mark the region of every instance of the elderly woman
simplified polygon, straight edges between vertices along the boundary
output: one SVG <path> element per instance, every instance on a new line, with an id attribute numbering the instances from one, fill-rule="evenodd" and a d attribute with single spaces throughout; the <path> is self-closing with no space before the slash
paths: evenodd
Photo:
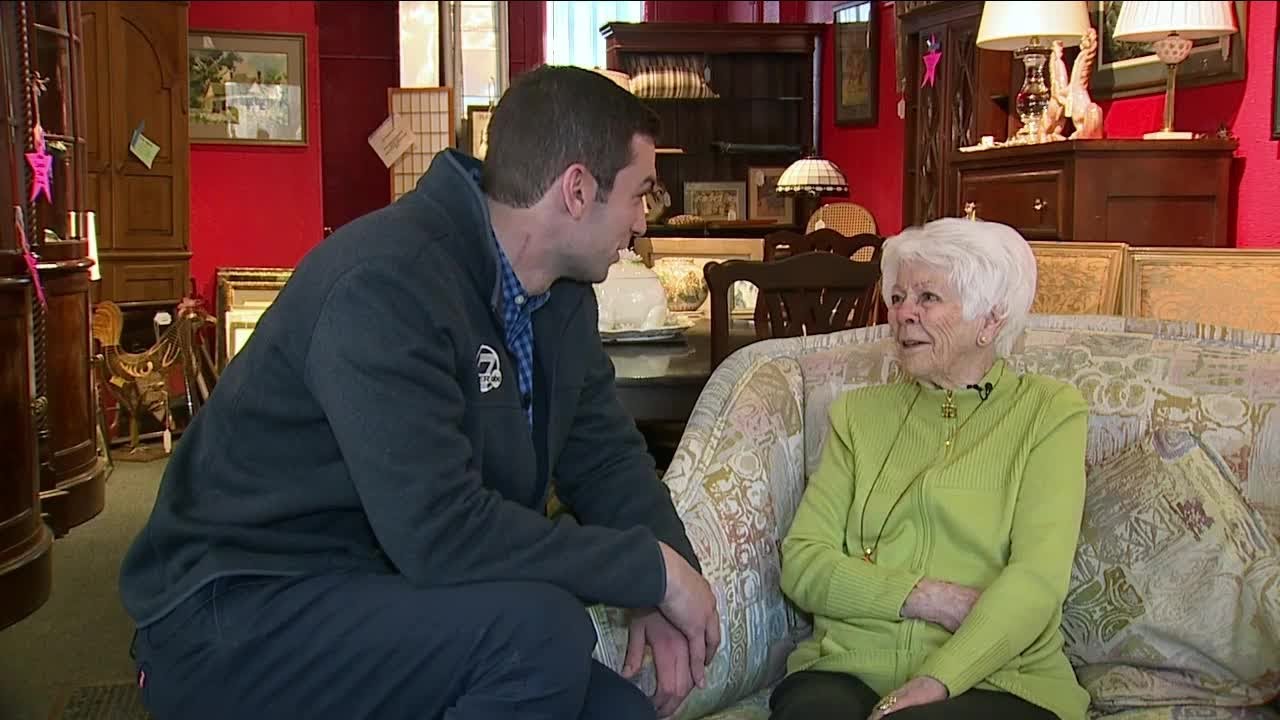
<path id="1" fill-rule="evenodd" d="M 788 658 L 788 675 L 770 697 L 773 719 L 872 718 L 995 718 L 1083 720 L 1089 700 L 1064 653 L 1060 622 L 1083 510 L 1087 406 L 1075 387 L 1044 377 L 1019 373 L 1003 359 L 1025 326 L 1036 287 L 1036 263 L 1027 242 L 1014 230 L 996 223 L 944 218 L 885 240 L 882 284 L 902 380 L 851 391 L 834 401 L 821 463 L 808 485 L 783 546 L 783 591 L 814 618 L 814 634 Z"/>

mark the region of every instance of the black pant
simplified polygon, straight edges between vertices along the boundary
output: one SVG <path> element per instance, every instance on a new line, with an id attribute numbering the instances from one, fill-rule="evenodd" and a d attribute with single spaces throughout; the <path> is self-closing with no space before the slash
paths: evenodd
<path id="1" fill-rule="evenodd" d="M 847 674 L 815 671 L 802 671 L 788 676 L 773 692 L 770 699 L 771 720 L 863 720 L 871 714 L 881 698 L 876 692 L 856 677 Z M 1058 720 L 1053 713 L 1007 693 L 979 690 L 971 690 L 956 697 L 935 703 L 903 709 L 889 715 L 890 720 Z"/>
<path id="2" fill-rule="evenodd" d="M 198 720 L 307 718 L 313 720 L 440 718 L 467 720 L 479 718 L 654 720 L 655 708 L 639 689 L 590 657 L 597 638 L 582 602 L 565 591 L 544 584 L 498 583 L 431 589 L 415 588 L 398 576 L 336 575 L 301 578 L 236 577 L 219 579 L 207 585 L 159 621 L 138 630 L 134 651 L 143 684 L 143 701 L 157 720 Z"/>

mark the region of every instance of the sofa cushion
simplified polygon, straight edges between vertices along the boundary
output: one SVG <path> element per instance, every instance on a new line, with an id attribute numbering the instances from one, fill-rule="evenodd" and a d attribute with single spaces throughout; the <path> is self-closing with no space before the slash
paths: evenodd
<path id="1" fill-rule="evenodd" d="M 703 571 L 717 597 L 721 619 L 722 646 L 707 670 L 707 688 L 694 690 L 676 717 L 697 718 L 726 707 L 775 683 L 783 674 L 786 658 L 798 639 L 812 630 L 784 599 L 780 587 L 780 543 L 790 524 L 804 487 L 801 407 L 802 382 L 798 365 L 793 359 L 765 360 L 749 369 L 709 431 L 685 434 L 665 476 Z M 596 606 L 591 609 L 599 640 L 595 657 L 616 670 L 625 656 L 628 635 L 626 611 Z M 650 695 L 655 685 L 652 663 L 647 659 L 637 682 Z"/>
<path id="2" fill-rule="evenodd" d="M 1098 711 L 1165 705 L 1250 706 L 1271 702 L 1280 691 L 1280 549 L 1259 515 L 1246 503 L 1228 466 L 1211 447 L 1186 431 L 1162 429 L 1090 470 L 1083 525 L 1063 617 L 1066 650 Z"/>

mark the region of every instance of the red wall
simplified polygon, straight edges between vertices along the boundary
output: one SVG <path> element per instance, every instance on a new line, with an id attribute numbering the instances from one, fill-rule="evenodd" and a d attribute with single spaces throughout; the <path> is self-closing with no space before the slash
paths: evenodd
<path id="1" fill-rule="evenodd" d="M 399 16 L 397 3 L 380 0 L 339 1 L 327 0 L 314 3 L 319 40 L 320 106 L 324 118 L 321 157 L 323 226 L 336 229 L 360 216 L 385 206 L 390 201 L 389 172 L 367 143 L 367 138 L 388 116 L 388 88 L 399 87 Z"/>
<path id="2" fill-rule="evenodd" d="M 521 73 L 543 64 L 545 55 L 546 13 L 546 4 L 541 0 L 528 0 L 521 2 L 510 2 L 507 7 L 508 15 L 508 34 L 509 76 L 512 80 Z"/>
<path id="3" fill-rule="evenodd" d="M 1280 203 L 1275 200 L 1280 183 L 1280 143 L 1270 139 L 1277 24 L 1277 2 L 1248 2 L 1246 79 L 1238 82 L 1177 90 L 1175 127 L 1179 130 L 1214 132 L 1224 122 L 1239 139 L 1232 184 L 1235 201 L 1231 210 L 1234 244 L 1239 247 L 1280 247 Z M 876 219 L 882 234 L 901 230 L 904 135 L 904 122 L 897 117 L 892 32 L 894 19 L 891 4 L 881 4 L 879 123 L 873 128 L 844 128 L 833 125 L 833 93 L 823 93 L 821 150 L 824 156 L 840 164 L 851 184 L 850 199 L 867 207 Z M 1106 133 L 1112 138 L 1136 138 L 1149 131 L 1159 129 L 1163 114 L 1163 92 L 1149 95 L 1102 102 Z M 830 22 L 833 2 L 808 2 L 808 22 Z M 834 87 L 830 28 L 825 35 L 826 56 L 823 62 L 823 88 Z"/>
<path id="4" fill-rule="evenodd" d="M 191 271 L 200 293 L 210 299 L 215 268 L 221 266 L 291 266 L 322 237 L 321 139 L 322 131 L 319 107 L 318 37 L 313 2 L 266 1 L 248 2 L 193 0 L 189 7 L 189 26 L 194 29 L 305 33 L 307 64 L 308 145 L 304 147 L 240 146 L 191 143 L 190 158 L 190 202 Z"/>

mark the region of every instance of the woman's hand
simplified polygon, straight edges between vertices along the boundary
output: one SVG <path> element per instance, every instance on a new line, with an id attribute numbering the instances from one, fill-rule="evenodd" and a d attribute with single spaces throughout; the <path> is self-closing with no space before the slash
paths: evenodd
<path id="1" fill-rule="evenodd" d="M 867 720 L 877 720 L 900 710 L 915 706 L 924 705 L 945 700 L 949 697 L 949 692 L 944 684 L 930 676 L 921 676 L 911 680 L 896 690 L 883 697 Z"/>
<path id="2" fill-rule="evenodd" d="M 954 633 L 964 621 L 981 595 L 981 591 L 967 586 L 925 578 L 916 587 L 910 594 L 903 606 L 902 613 L 904 618 L 918 619 L 937 624 Z"/>

